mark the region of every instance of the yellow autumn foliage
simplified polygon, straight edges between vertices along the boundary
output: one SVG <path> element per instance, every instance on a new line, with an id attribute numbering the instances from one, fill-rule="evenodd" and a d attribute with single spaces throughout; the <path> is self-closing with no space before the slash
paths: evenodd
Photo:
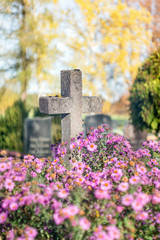
<path id="1" fill-rule="evenodd" d="M 143 8 L 139 9 L 131 7 L 119 0 L 116 5 L 113 0 L 75 0 L 81 15 L 78 22 L 75 16 L 70 22 L 70 27 L 72 27 L 76 35 L 70 36 L 68 41 L 66 36 L 65 40 L 70 48 L 73 50 L 73 57 L 69 65 L 74 68 L 80 68 L 83 73 L 85 89 L 92 94 L 101 94 L 105 92 L 109 95 L 108 87 L 107 85 L 109 78 L 107 71 L 113 71 L 113 77 L 112 81 L 116 81 L 119 77 L 123 78 L 123 82 L 130 85 L 136 75 L 137 70 L 141 63 L 141 57 L 150 52 L 151 34 L 147 27 L 151 21 L 151 16 L 149 12 Z M 108 66 L 111 70 L 107 70 Z"/>

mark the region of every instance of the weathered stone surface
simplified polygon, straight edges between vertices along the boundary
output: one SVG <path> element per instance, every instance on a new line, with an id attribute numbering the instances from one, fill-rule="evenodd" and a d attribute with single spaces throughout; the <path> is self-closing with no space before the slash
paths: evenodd
<path id="1" fill-rule="evenodd" d="M 71 111 L 73 107 L 73 98 L 71 97 L 57 97 L 47 96 L 45 97 L 40 97 L 39 102 L 40 111 L 41 113 L 45 113 L 50 115 L 52 114 L 56 114 L 71 113 Z M 92 96 L 94 97 L 87 96 L 83 96 L 82 99 L 82 113 L 99 112 L 101 112 L 102 108 L 101 107 L 102 103 L 102 99 L 100 97 Z"/>
<path id="2" fill-rule="evenodd" d="M 82 99 L 82 112 L 85 113 L 97 112 L 101 112 L 102 110 L 102 99 L 100 97 L 92 96 L 93 97 L 87 96 L 83 96 Z"/>
<path id="3" fill-rule="evenodd" d="M 67 112 L 71 114 L 62 114 L 61 122 L 62 130 L 62 140 L 63 142 L 68 141 L 72 138 L 78 136 L 78 135 L 82 130 L 82 74 L 80 70 L 71 70 L 67 71 L 61 71 L 61 93 L 62 97 L 69 97 L 73 100 L 70 106 L 71 110 Z"/>
<path id="4" fill-rule="evenodd" d="M 102 100 L 97 97 L 88 97 L 86 96 L 82 97 L 82 72 L 78 69 L 74 70 L 65 70 L 61 71 L 61 97 L 40 97 L 39 102 L 40 112 L 48 114 L 61 114 L 61 120 L 62 138 L 62 142 L 70 142 L 70 139 L 79 135 L 80 132 L 82 132 L 82 112 L 102 112 Z"/>
<path id="5" fill-rule="evenodd" d="M 46 97 L 40 97 L 39 102 L 40 112 L 43 113 L 50 114 L 48 115 L 54 114 L 58 114 L 67 113 L 71 112 L 72 100 L 72 99 L 68 97 L 62 98 L 64 97 L 56 97 L 48 96 Z"/>

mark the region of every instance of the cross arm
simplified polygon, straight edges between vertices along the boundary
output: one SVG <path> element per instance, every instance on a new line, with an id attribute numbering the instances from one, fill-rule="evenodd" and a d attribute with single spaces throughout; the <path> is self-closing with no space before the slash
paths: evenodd
<path id="1" fill-rule="evenodd" d="M 100 97 L 92 96 L 93 97 L 87 96 L 83 96 L 82 99 L 82 111 L 83 113 L 96 112 L 101 112 L 102 110 L 102 99 Z"/>
<path id="2" fill-rule="evenodd" d="M 39 100 L 39 105 L 40 111 L 41 113 L 52 114 L 62 114 L 69 113 L 71 112 L 72 100 L 70 97 L 57 97 L 47 96 L 45 97 L 40 97 Z"/>

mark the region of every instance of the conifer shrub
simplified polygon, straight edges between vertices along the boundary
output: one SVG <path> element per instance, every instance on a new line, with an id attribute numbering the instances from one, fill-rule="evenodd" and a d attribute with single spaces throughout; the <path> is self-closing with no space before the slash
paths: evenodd
<path id="1" fill-rule="evenodd" d="M 149 58 L 144 62 L 142 66 L 138 71 L 137 77 L 136 78 L 133 84 L 130 92 L 131 94 L 129 99 L 130 101 L 130 117 L 132 121 L 133 125 L 142 130 L 145 129 L 149 129 L 147 130 L 154 132 L 157 136 L 160 130 L 160 49 L 155 52 L 151 54 Z"/>
<path id="2" fill-rule="evenodd" d="M 26 108 L 25 103 L 20 100 L 19 100 L 15 102 L 13 106 L 8 108 L 6 111 L 4 116 L 0 116 L 0 149 L 5 149 L 12 150 L 16 151 L 23 152 L 23 129 L 24 119 L 28 116 L 28 112 Z"/>

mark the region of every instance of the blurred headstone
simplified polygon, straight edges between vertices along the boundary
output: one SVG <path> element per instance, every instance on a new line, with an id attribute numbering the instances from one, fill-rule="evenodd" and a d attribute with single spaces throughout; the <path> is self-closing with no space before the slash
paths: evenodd
<path id="1" fill-rule="evenodd" d="M 91 127 L 97 128 L 97 127 L 102 125 L 103 124 L 108 124 L 111 128 L 112 122 L 111 117 L 107 115 L 103 114 L 95 114 L 97 115 L 92 115 L 86 116 L 85 121 L 84 119 L 85 131 L 88 132 L 89 132 Z"/>
<path id="2" fill-rule="evenodd" d="M 142 131 L 138 129 L 135 129 L 133 125 L 132 124 L 128 122 L 125 127 L 124 130 L 124 137 L 126 137 L 130 142 L 134 150 L 137 150 L 142 147 L 143 142 L 147 140 L 147 131 Z"/>
<path id="3" fill-rule="evenodd" d="M 111 126 L 113 129 L 117 128 L 118 124 L 118 121 L 117 120 L 113 120 L 113 118 L 111 122 Z"/>
<path id="4" fill-rule="evenodd" d="M 28 154 L 34 155 L 37 157 L 46 157 L 51 156 L 51 152 L 50 148 L 51 144 L 51 117 L 47 117 L 39 118 L 41 117 L 36 117 L 32 119 L 25 119 L 24 128 L 24 139 L 25 153 Z"/>

